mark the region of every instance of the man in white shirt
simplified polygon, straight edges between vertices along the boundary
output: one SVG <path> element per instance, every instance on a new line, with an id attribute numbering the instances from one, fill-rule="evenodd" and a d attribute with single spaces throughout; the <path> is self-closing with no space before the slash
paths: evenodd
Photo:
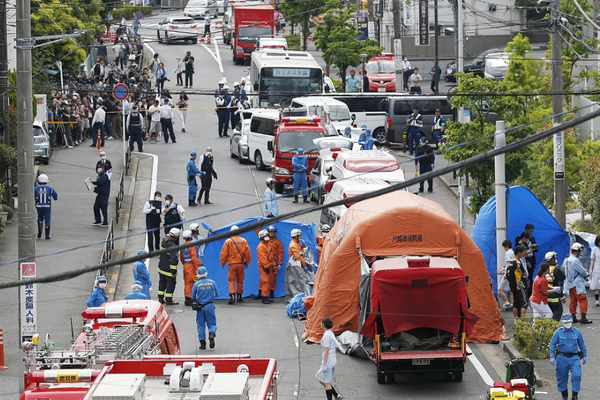
<path id="1" fill-rule="evenodd" d="M 159 132 L 161 131 L 161 127 L 160 110 L 159 101 L 155 99 L 152 105 L 148 108 L 148 112 L 151 117 L 151 121 L 149 129 L 150 134 L 149 141 L 154 140 L 155 142 L 158 140 Z"/>
<path id="2" fill-rule="evenodd" d="M 403 81 L 403 86 L 405 91 L 408 91 L 409 87 L 409 80 L 411 73 L 412 75 L 412 70 L 411 63 L 408 61 L 406 56 L 403 56 L 402 61 Z"/>
<path id="3" fill-rule="evenodd" d="M 422 80 L 422 78 L 417 67 L 413 71 L 412 75 L 410 75 L 410 93 L 413 94 L 421 94 L 422 92 L 420 84 L 421 84 Z"/>
<path id="4" fill-rule="evenodd" d="M 105 135 L 104 126 L 106 115 L 101 102 L 99 100 L 96 111 L 94 112 L 94 116 L 92 120 L 92 143 L 90 147 L 97 147 L 98 132 L 100 132 L 100 138 L 101 142 L 100 145 L 104 147 L 105 141 Z"/>
<path id="5" fill-rule="evenodd" d="M 173 128 L 174 118 L 174 114 L 170 104 L 169 105 L 168 99 L 162 102 L 159 113 L 160 117 L 160 121 L 162 128 L 162 132 L 164 137 L 165 143 L 169 143 L 169 134 L 171 139 L 172 143 L 177 143 Z"/>

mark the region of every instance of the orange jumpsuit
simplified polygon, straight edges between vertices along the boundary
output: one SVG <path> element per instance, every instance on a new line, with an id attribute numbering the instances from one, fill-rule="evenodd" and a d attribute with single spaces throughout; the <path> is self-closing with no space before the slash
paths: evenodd
<path id="1" fill-rule="evenodd" d="M 304 259 L 301 254 L 302 249 L 303 247 L 296 238 L 293 238 L 289 245 L 288 250 L 288 254 L 291 259 L 293 255 L 296 260 L 300 261 L 301 264 L 303 268 L 306 267 L 306 263 Z"/>
<path id="2" fill-rule="evenodd" d="M 193 246 L 188 248 L 180 250 L 180 258 L 183 265 L 184 281 L 185 288 L 184 293 L 186 299 L 191 299 L 191 294 L 193 286 L 195 282 L 195 278 L 197 274 L 197 269 L 201 266 L 197 255 L 197 251 L 195 246 Z M 186 240 L 185 243 L 190 243 L 192 240 Z"/>
<path id="3" fill-rule="evenodd" d="M 324 236 L 318 236 L 316 237 L 317 245 L 318 258 L 319 264 L 321 261 L 321 256 L 325 238 Z"/>
<path id="4" fill-rule="evenodd" d="M 229 266 L 228 278 L 229 286 L 229 295 L 239 294 L 239 295 L 243 294 L 243 281 L 245 277 L 244 270 L 251 260 L 251 254 L 248 244 L 246 240 L 236 235 L 231 237 L 226 240 L 221 251 L 220 258 L 220 264 L 224 267 L 227 263 Z M 236 282 L 237 284 L 237 291 L 236 288 Z"/>
<path id="5" fill-rule="evenodd" d="M 277 285 L 277 275 L 280 269 L 276 266 L 282 266 L 283 262 L 283 245 L 281 241 L 275 236 L 271 237 L 268 243 L 272 250 L 273 257 L 276 264 L 274 271 L 270 276 L 270 290 L 275 292 Z"/>
<path id="6" fill-rule="evenodd" d="M 259 289 L 263 297 L 268 297 L 271 289 L 271 281 L 273 276 L 277 270 L 277 266 L 273 251 L 270 246 L 269 242 L 261 241 L 257 247 L 258 266 L 260 277 Z"/>

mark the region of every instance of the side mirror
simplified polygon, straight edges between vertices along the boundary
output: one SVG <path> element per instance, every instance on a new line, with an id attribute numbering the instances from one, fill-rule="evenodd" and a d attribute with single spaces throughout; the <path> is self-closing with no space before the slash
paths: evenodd
<path id="1" fill-rule="evenodd" d="M 269 151 L 273 152 L 274 150 L 274 146 L 272 141 L 270 141 L 267 143 L 267 147 Z"/>
<path id="2" fill-rule="evenodd" d="M 354 123 L 356 119 L 356 114 L 351 114 L 351 119 L 353 124 Z"/>

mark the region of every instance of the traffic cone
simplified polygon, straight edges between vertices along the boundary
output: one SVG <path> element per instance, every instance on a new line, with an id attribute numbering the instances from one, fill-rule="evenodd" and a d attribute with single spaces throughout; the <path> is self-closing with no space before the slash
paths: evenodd
<path id="1" fill-rule="evenodd" d="M 211 36 L 209 35 L 207 35 L 207 44 L 210 45 L 211 43 Z"/>
<path id="2" fill-rule="evenodd" d="M 0 370 L 6 369 L 9 368 L 5 366 L 4 344 L 3 331 L 3 329 L 0 329 Z"/>
<path id="3" fill-rule="evenodd" d="M 308 41 L 312 41 L 312 35 L 313 34 L 309 35 L 308 40 Z"/>
<path id="4" fill-rule="evenodd" d="M 200 39 L 200 42 L 203 43 L 205 42 L 205 39 L 204 34 L 203 34 Z"/>

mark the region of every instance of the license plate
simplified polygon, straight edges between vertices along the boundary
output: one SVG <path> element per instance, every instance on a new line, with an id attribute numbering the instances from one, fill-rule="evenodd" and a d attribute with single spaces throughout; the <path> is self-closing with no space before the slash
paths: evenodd
<path id="1" fill-rule="evenodd" d="M 447 69 L 449 70 L 446 70 L 446 74 L 448 75 L 452 74 L 452 70 L 451 69 Z"/>
<path id="2" fill-rule="evenodd" d="M 378 87 L 378 92 L 386 92 L 386 88 L 384 88 L 380 87 L 379 89 Z"/>
<path id="3" fill-rule="evenodd" d="M 430 365 L 431 361 L 431 359 L 413 359 L 412 361 L 412 365 L 419 366 L 423 366 Z"/>

